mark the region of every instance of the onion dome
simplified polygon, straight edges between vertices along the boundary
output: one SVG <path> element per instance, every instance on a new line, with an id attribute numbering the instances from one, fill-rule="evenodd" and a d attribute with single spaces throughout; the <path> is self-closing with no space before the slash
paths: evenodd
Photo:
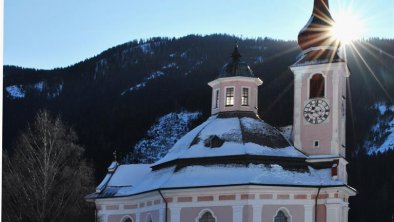
<path id="1" fill-rule="evenodd" d="M 302 30 L 298 33 L 298 43 L 302 50 L 306 50 L 315 47 L 334 47 L 336 50 L 339 46 L 339 41 L 335 40 L 332 36 L 331 31 L 334 21 L 329 11 L 329 5 L 328 0 L 314 0 L 313 12 L 309 20 Z"/>
<path id="2" fill-rule="evenodd" d="M 251 69 L 247 63 L 240 60 L 241 56 L 242 57 L 238 50 L 238 44 L 236 43 L 234 50 L 231 56 L 232 57 L 232 61 L 231 62 L 224 65 L 218 77 L 218 78 L 222 78 L 239 76 L 250 77 L 254 77 L 254 75 Z"/>

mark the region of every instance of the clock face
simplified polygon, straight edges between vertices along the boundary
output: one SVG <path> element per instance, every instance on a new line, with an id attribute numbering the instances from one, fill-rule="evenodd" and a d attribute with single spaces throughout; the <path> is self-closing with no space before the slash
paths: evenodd
<path id="1" fill-rule="evenodd" d="M 329 116 L 330 108 L 326 101 L 325 101 L 321 99 L 316 99 L 309 101 L 305 107 L 304 108 L 304 118 L 309 122 L 313 124 L 319 124 L 326 120 Z"/>

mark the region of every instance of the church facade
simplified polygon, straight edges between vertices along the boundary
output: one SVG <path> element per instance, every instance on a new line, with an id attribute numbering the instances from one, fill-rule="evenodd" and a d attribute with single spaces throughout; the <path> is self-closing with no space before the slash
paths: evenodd
<path id="1" fill-rule="evenodd" d="M 314 8 L 311 18 L 299 34 L 298 42 L 304 54 L 290 68 L 294 74 L 294 119 L 290 136 L 260 119 L 257 112 L 258 88 L 263 83 L 243 61 L 236 45 L 232 54 L 232 60 L 224 66 L 218 78 L 208 83 L 212 88 L 212 102 L 211 117 L 181 138 L 163 158 L 152 164 L 119 164 L 115 161 L 109 166 L 107 174 L 94 193 L 87 196 L 87 200 L 95 203 L 98 221 L 111 222 L 302 222 L 347 222 L 349 197 L 356 195 L 356 191 L 347 184 L 345 127 L 346 117 L 346 81 L 350 74 L 345 61 L 338 56 L 339 42 L 332 38 L 329 30 L 333 22 L 330 14 L 327 0 L 314 0 Z"/>

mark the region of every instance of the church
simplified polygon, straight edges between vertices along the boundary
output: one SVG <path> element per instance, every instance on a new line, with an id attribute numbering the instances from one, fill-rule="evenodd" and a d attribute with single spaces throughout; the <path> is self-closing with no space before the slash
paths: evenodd
<path id="1" fill-rule="evenodd" d="M 314 0 L 313 12 L 308 22 L 301 30 L 298 36 L 298 42 L 303 54 L 290 68 L 294 75 L 294 112 L 292 129 L 286 133 L 268 124 L 258 116 L 258 89 L 263 83 L 243 60 L 237 44 L 231 56 L 231 61 L 223 67 L 217 78 L 208 83 L 212 90 L 211 117 L 179 139 L 163 158 L 152 164 L 120 164 L 115 161 L 108 167 L 108 173 L 96 189 L 95 193 L 90 194 L 85 198 L 95 204 L 97 221 L 110 222 L 314 222 L 348 222 L 349 197 L 356 195 L 356 190 L 347 184 L 347 178 L 345 153 L 346 149 L 346 81 L 350 74 L 346 62 L 338 54 L 340 43 L 332 37 L 330 31 L 333 21 L 329 11 L 328 0 Z"/>

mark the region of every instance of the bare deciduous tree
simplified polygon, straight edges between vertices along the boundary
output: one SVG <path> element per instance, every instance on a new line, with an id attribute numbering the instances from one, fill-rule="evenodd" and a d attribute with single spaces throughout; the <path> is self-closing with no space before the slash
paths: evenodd
<path id="1" fill-rule="evenodd" d="M 55 221 L 65 221 L 65 219 L 79 214 L 85 206 L 85 202 L 83 196 L 91 191 L 92 181 L 92 170 L 87 164 L 82 155 L 84 150 L 81 146 L 77 145 L 77 137 L 75 133 L 72 129 L 65 126 L 59 118 L 54 118 L 46 111 L 40 111 L 36 116 L 33 124 L 28 126 L 26 130 L 21 133 L 13 150 L 13 155 L 9 157 L 6 153 L 3 152 L 3 220 L 16 221 L 50 222 Z"/>

